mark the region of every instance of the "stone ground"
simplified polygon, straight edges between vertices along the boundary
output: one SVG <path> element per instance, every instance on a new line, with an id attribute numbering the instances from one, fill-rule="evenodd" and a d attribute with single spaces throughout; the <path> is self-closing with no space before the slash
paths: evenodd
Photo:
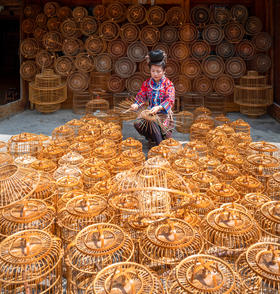
<path id="1" fill-rule="evenodd" d="M 34 110 L 27 110 L 23 112 L 0 121 L 0 140 L 7 141 L 10 136 L 24 132 L 30 132 L 40 134 L 51 135 L 52 130 L 56 127 L 61 125 L 72 119 L 81 117 L 81 115 L 74 114 L 71 110 L 62 110 L 49 114 L 42 114 Z M 246 121 L 251 125 L 251 134 L 254 141 L 258 141 L 262 140 L 272 142 L 280 142 L 280 123 L 278 122 L 268 115 L 265 115 L 256 119 L 249 118 L 237 112 L 235 113 L 228 113 L 227 116 L 233 121 L 241 118 Z M 147 154 L 148 148 L 148 144 L 146 140 L 136 132 L 133 126 L 133 122 L 123 122 L 123 138 L 133 137 L 141 141 L 143 145 L 143 151 Z M 175 131 L 173 134 L 173 138 L 180 141 L 188 141 L 189 137 L 187 134 L 182 134 Z"/>

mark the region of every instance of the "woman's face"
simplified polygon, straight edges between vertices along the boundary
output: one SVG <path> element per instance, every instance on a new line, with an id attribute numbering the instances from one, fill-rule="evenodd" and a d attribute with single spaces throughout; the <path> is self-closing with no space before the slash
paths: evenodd
<path id="1" fill-rule="evenodd" d="M 161 67 L 163 66 L 153 65 L 152 65 L 150 70 L 151 72 L 151 77 L 157 82 L 159 82 L 161 78 L 162 78 L 165 73 L 165 70 Z"/>

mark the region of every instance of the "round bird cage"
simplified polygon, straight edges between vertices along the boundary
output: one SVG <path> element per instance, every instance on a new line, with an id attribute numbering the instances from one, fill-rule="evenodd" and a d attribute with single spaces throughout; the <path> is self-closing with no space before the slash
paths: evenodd
<path id="1" fill-rule="evenodd" d="M 252 245 L 247 251 L 240 256 L 236 263 L 236 267 L 240 276 L 241 276 L 244 286 L 244 293 L 271 293 L 271 294 L 279 292 L 280 285 L 278 256 L 280 248 L 279 243 L 262 242 Z"/>
<path id="2" fill-rule="evenodd" d="M 259 210 L 260 210 L 261 206 L 266 203 L 271 201 L 271 200 L 266 194 L 258 193 L 248 193 L 250 194 L 246 194 L 240 203 L 242 205 L 248 209 L 248 211 L 250 211 L 252 215 L 255 215 L 256 211 Z"/>
<path id="3" fill-rule="evenodd" d="M 266 155 L 278 157 L 279 147 L 274 144 L 268 142 L 262 141 L 258 141 L 260 142 L 251 142 L 249 145 L 250 153 L 258 154 L 262 155 Z"/>
<path id="4" fill-rule="evenodd" d="M 198 172 L 199 167 L 198 166 L 195 162 L 187 158 L 182 157 L 182 158 L 177 159 L 176 158 L 172 164 L 172 168 L 179 174 L 185 178 L 191 178 L 192 174 L 196 172 Z"/>
<path id="5" fill-rule="evenodd" d="M 237 191 L 228 184 L 222 183 L 218 183 L 220 184 L 215 184 L 210 187 L 206 194 L 213 200 L 213 202 L 219 206 L 222 204 L 226 203 L 230 203 L 237 202 L 240 200 L 240 196 Z"/>
<path id="6" fill-rule="evenodd" d="M 217 177 L 210 173 L 205 171 L 199 171 L 201 172 L 194 173 L 192 176 L 192 181 L 197 184 L 200 188 L 200 192 L 207 192 L 208 189 L 214 184 L 215 184 L 219 183 L 219 179 L 218 181 Z"/>
<path id="7" fill-rule="evenodd" d="M 74 130 L 70 127 L 66 125 L 61 125 L 63 126 L 56 127 L 52 132 L 52 138 L 53 140 L 64 139 L 71 143 L 73 141 L 74 137 Z"/>
<path id="8" fill-rule="evenodd" d="M 120 156 L 113 159 L 108 162 L 108 170 L 109 170 L 111 175 L 114 176 L 119 173 L 130 169 L 134 167 L 134 166 L 133 162 L 129 159 L 126 159 L 122 157 L 124 156 Z"/>
<path id="9" fill-rule="evenodd" d="M 134 149 L 130 148 L 132 149 L 128 149 L 122 152 L 121 157 L 127 160 L 128 160 L 132 161 L 134 166 L 136 167 L 141 166 L 144 164 L 146 157 L 145 159 L 145 154 L 141 151 Z"/>
<path id="10" fill-rule="evenodd" d="M 19 166 L 27 168 L 31 167 L 31 165 L 33 162 L 37 160 L 36 157 L 25 154 L 24 155 L 16 157 L 14 160 L 14 163 Z"/>
<path id="11" fill-rule="evenodd" d="M 190 140 L 193 141 L 195 140 L 200 141 L 204 143 L 206 142 L 206 137 L 207 133 L 211 130 L 211 126 L 209 124 L 201 123 L 193 123 L 190 129 Z"/>
<path id="12" fill-rule="evenodd" d="M 43 230 L 54 234 L 55 216 L 55 210 L 52 206 L 47 206 L 45 202 L 41 200 L 35 199 L 21 201 L 7 208 L 1 210 L 0 215 L 1 226 L 0 231 L 0 239 L 2 240 L 11 235 L 15 233 L 20 231 L 34 229 Z"/>
<path id="13" fill-rule="evenodd" d="M 241 172 L 237 166 L 230 164 L 227 163 L 220 165 L 215 169 L 214 173 L 219 180 L 228 184 L 231 184 L 233 180 L 234 180 L 238 177 L 241 176 Z"/>
<path id="14" fill-rule="evenodd" d="M 211 198 L 209 197 L 204 193 L 197 192 L 199 193 L 193 193 L 187 204 L 188 209 L 193 212 L 195 212 L 198 216 L 202 218 L 205 216 L 215 208 L 215 205 Z"/>
<path id="15" fill-rule="evenodd" d="M 58 194 L 58 198 L 59 198 L 65 193 L 72 190 L 76 190 L 83 189 L 83 182 L 81 178 L 69 175 L 65 176 L 64 176 L 57 179 L 56 182 Z"/>
<path id="16" fill-rule="evenodd" d="M 272 200 L 276 200 L 279 201 L 280 199 L 280 172 L 278 172 L 269 177 L 269 178 L 267 182 L 267 191 L 266 191 L 268 195 Z"/>
<path id="17" fill-rule="evenodd" d="M 149 225 L 139 243 L 140 253 L 139 262 L 149 268 L 158 274 L 161 278 L 166 279 L 171 269 L 175 267 L 182 259 L 194 254 L 199 254 L 203 249 L 203 242 L 201 237 L 197 231 L 192 228 L 189 224 L 182 220 L 173 218 L 168 218 L 168 219 Z"/>
<path id="18" fill-rule="evenodd" d="M 237 209 L 223 208 L 219 208 L 210 212 L 201 223 L 201 233 L 205 240 L 205 249 L 207 253 L 221 258 L 231 263 L 234 263 L 240 254 L 244 252 L 247 248 L 261 239 L 261 232 L 255 221 L 251 216 Z"/>
<path id="19" fill-rule="evenodd" d="M 204 171 L 208 171 L 211 172 L 215 170 L 221 163 L 221 161 L 217 158 L 207 155 L 198 159 L 198 164 L 200 168 L 200 170 Z"/>
<path id="20" fill-rule="evenodd" d="M 91 146 L 88 144 L 84 142 L 77 142 L 69 146 L 69 150 L 71 150 L 71 151 L 79 154 L 85 159 L 90 157 L 92 152 Z M 82 164 L 82 158 L 78 157 L 79 159 L 79 164 Z"/>
<path id="21" fill-rule="evenodd" d="M 196 151 L 198 153 L 199 157 L 202 157 L 207 156 L 208 152 L 208 148 L 206 144 L 199 141 L 189 141 L 191 142 L 187 142 L 184 146 L 184 150 L 187 151 Z"/>
<path id="22" fill-rule="evenodd" d="M 68 247 L 66 261 L 68 270 L 67 275 L 68 278 L 67 283 L 68 293 L 84 293 L 93 281 L 96 276 L 101 270 L 115 261 L 122 262 L 130 261 L 134 252 L 134 247 L 131 239 L 121 228 L 116 225 L 105 223 L 99 223 L 88 226 L 78 233 L 75 239 Z"/>
<path id="23" fill-rule="evenodd" d="M 119 262 L 108 266 L 99 272 L 91 285 L 87 288 L 86 294 L 121 293 L 132 293 L 155 294 L 159 294 L 164 293 L 163 285 L 162 285 L 160 280 L 156 274 L 150 271 L 145 267 L 137 263 L 129 262 Z"/>
<path id="24" fill-rule="evenodd" d="M 131 137 L 127 138 L 127 139 L 122 141 L 121 143 L 121 147 L 122 151 L 130 150 L 132 149 L 136 151 L 142 151 L 142 143 L 139 141 Z"/>
<path id="25" fill-rule="evenodd" d="M 144 5 L 136 4 L 135 5 L 131 5 L 128 7 L 127 14 L 127 18 L 130 23 L 137 24 L 143 24 L 146 20 L 146 9 Z"/>
<path id="26" fill-rule="evenodd" d="M 73 151 L 71 151 L 69 152 L 61 157 L 61 158 L 58 162 L 58 163 L 60 166 L 64 165 L 69 166 L 76 167 L 80 168 L 84 161 L 84 157 L 78 153 Z"/>
<path id="27" fill-rule="evenodd" d="M 35 230 L 28 230 L 16 233 L 8 237 L 0 243 L 1 257 L 0 275 L 1 287 L 1 291 L 4 293 L 12 293 L 16 294 L 23 293 L 32 293 L 36 294 L 43 293 L 48 293 L 52 294 L 57 293 L 62 293 L 61 261 L 63 254 L 61 247 L 62 244 L 60 239 L 45 231 Z"/>
<path id="28" fill-rule="evenodd" d="M 254 215 L 262 231 L 263 239 L 263 241 L 275 242 L 279 243 L 280 241 L 280 201 L 270 201 L 263 204 L 260 209 L 257 210 Z"/>
<path id="29" fill-rule="evenodd" d="M 88 168 L 86 168 L 83 172 L 83 180 L 85 189 L 88 190 L 92 188 L 97 182 L 107 180 L 110 176 L 110 172 L 103 167 L 99 166 L 92 166 Z"/>
<path id="30" fill-rule="evenodd" d="M 240 132 L 245 133 L 249 135 L 250 135 L 250 128 L 251 128 L 249 124 L 243 120 L 241 119 L 237 119 L 239 120 L 234 121 L 231 123 L 231 127 L 233 127 L 236 133 Z"/>
<path id="31" fill-rule="evenodd" d="M 181 261 L 179 265 L 174 269 L 169 278 L 167 283 L 168 287 L 167 293 L 170 294 L 186 293 L 201 294 L 211 293 L 215 294 L 230 293 L 239 294 L 244 293 L 243 288 L 239 276 L 235 273 L 230 265 L 221 259 L 214 256 L 202 254 L 196 254 L 188 257 Z"/>
<path id="32" fill-rule="evenodd" d="M 7 153 L 3 152 L 0 152 L 0 167 L 11 164 L 15 163 L 14 162 L 14 161 L 11 155 Z"/>
<path id="33" fill-rule="evenodd" d="M 232 184 L 233 188 L 235 188 L 240 195 L 244 197 L 246 194 L 251 193 L 262 193 L 265 189 L 261 182 L 256 179 L 255 177 L 247 175 L 242 175 L 244 176 L 240 176 L 233 181 Z"/>
<path id="34" fill-rule="evenodd" d="M 65 208 L 68 202 L 69 201 L 74 198 L 80 196 L 84 196 L 85 198 L 87 194 L 88 195 L 85 191 L 81 190 L 74 190 L 67 192 L 63 194 L 61 198 L 58 200 L 57 205 L 57 212 L 59 213 L 61 209 Z"/>

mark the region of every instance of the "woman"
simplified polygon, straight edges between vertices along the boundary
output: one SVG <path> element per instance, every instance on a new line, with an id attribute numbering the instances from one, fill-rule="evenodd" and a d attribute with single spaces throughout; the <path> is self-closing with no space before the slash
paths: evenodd
<path id="1" fill-rule="evenodd" d="M 138 132 L 151 142 L 155 142 L 158 146 L 161 141 L 171 136 L 174 125 L 172 117 L 172 109 L 175 99 L 175 89 L 173 84 L 169 79 L 165 77 L 166 55 L 164 51 L 160 50 L 150 51 L 147 57 L 149 68 L 150 66 L 151 77 L 144 82 L 136 97 L 135 103 L 131 105 L 131 109 L 136 111 L 142 104 L 148 103 L 149 107 L 148 115 L 152 117 L 156 115 L 156 120 L 151 119 L 147 124 L 141 116 L 135 123 L 134 126 Z"/>

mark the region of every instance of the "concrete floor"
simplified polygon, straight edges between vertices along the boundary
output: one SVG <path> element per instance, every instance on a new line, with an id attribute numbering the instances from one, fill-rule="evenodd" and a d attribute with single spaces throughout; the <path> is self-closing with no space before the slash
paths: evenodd
<path id="1" fill-rule="evenodd" d="M 42 114 L 34 110 L 27 110 L 23 112 L 1 121 L 0 122 L 0 140 L 7 141 L 10 136 L 24 132 L 28 132 L 40 134 L 51 135 L 52 130 L 56 127 L 64 124 L 68 121 L 75 118 L 79 118 L 82 116 L 75 114 L 70 110 L 60 110 L 54 113 L 48 114 Z M 227 116 L 233 121 L 241 118 L 246 121 L 251 125 L 251 134 L 254 141 L 258 141 L 263 140 L 271 142 L 280 142 L 280 123 L 275 120 L 270 116 L 266 115 L 256 119 L 249 118 L 239 113 L 228 113 Z M 148 152 L 148 145 L 146 140 L 136 132 L 132 122 L 123 122 L 123 138 L 132 137 L 141 141 L 143 145 L 143 151 Z M 173 138 L 180 141 L 187 141 L 190 137 L 186 134 L 182 134 L 175 131 L 173 134 Z"/>

